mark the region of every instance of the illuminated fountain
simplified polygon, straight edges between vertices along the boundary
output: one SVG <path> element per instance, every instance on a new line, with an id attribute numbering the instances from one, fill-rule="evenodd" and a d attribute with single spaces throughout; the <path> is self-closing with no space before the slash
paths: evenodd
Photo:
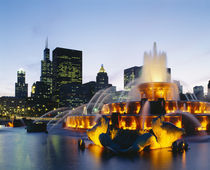
<path id="1" fill-rule="evenodd" d="M 116 102 L 112 103 L 100 102 L 99 101 L 103 100 L 110 96 L 110 94 L 105 95 L 108 89 L 102 92 L 97 98 L 96 103 L 92 104 L 94 106 L 100 106 L 97 111 L 100 115 L 104 115 L 110 119 L 115 114 L 118 125 L 117 128 L 127 130 L 145 130 L 149 131 L 151 129 L 157 132 L 154 128 L 153 119 L 160 115 L 164 115 L 164 121 L 162 116 L 161 122 L 169 122 L 179 128 L 184 128 L 188 133 L 199 131 L 206 131 L 210 130 L 210 103 L 198 101 L 180 101 L 178 88 L 176 84 L 170 81 L 170 76 L 167 71 L 166 62 L 166 54 L 163 52 L 157 52 L 156 43 L 154 43 L 153 51 L 144 54 L 144 63 L 142 73 L 139 79 L 135 80 L 135 84 L 130 91 L 127 102 Z M 92 111 L 88 113 L 88 109 L 91 104 L 89 104 L 84 108 L 83 115 L 82 112 L 77 115 L 71 115 L 67 116 L 64 122 L 64 127 L 72 129 L 84 130 L 91 129 L 96 123 L 96 114 Z M 98 134 L 105 133 L 107 126 L 103 128 L 99 128 Z M 108 123 L 112 126 L 113 122 L 112 118 Z M 98 138 L 95 143 L 101 145 Z M 132 98 L 133 94 L 137 95 Z M 188 117 L 194 117 L 189 119 Z"/>

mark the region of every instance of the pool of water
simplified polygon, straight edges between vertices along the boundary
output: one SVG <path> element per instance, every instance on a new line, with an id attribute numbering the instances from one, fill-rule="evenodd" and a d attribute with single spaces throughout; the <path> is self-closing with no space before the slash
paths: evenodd
<path id="1" fill-rule="evenodd" d="M 146 151 L 133 155 L 116 155 L 92 144 L 86 140 L 86 149 L 83 151 L 79 150 L 77 144 L 78 137 L 84 137 L 84 134 L 73 133 L 67 130 L 57 129 L 47 134 L 45 133 L 26 133 L 24 128 L 4 128 L 0 128 L 0 169 L 3 170 L 44 170 L 57 170 L 63 170 L 67 169 L 72 170 L 78 170 L 82 169 L 89 170 L 112 170 L 110 169 L 119 170 L 127 169 L 131 170 L 138 169 L 143 169 L 147 170 L 152 169 L 191 169 L 189 170 L 197 169 L 208 170 L 210 166 L 210 160 L 209 156 L 210 152 L 210 136 L 200 137 L 196 137 L 186 138 L 191 148 L 186 152 L 176 154 L 172 153 L 169 148 L 150 151 Z"/>

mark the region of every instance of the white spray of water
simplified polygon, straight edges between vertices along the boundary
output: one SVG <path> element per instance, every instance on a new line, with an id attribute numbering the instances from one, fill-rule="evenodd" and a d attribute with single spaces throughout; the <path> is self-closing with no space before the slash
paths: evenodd
<path id="1" fill-rule="evenodd" d="M 144 55 L 144 63 L 141 78 L 141 82 L 169 82 L 170 80 L 170 78 L 167 72 L 166 61 L 166 53 L 164 52 L 157 52 L 157 47 L 155 42 L 154 41 L 153 52 L 150 51 L 149 53 L 145 52 Z"/>
<path id="2" fill-rule="evenodd" d="M 61 107 L 63 108 L 59 108 L 55 110 L 52 110 L 48 112 L 43 115 L 38 119 L 33 121 L 33 123 L 37 123 L 36 122 L 41 120 L 41 119 L 51 115 L 54 114 L 56 114 L 57 116 L 57 114 L 62 112 L 66 110 L 70 110 L 69 109 L 68 107 Z M 55 117 L 55 116 L 54 115 L 54 117 Z"/>
<path id="3" fill-rule="evenodd" d="M 146 101 L 143 106 L 142 111 L 140 115 L 140 116 L 142 119 L 142 128 L 144 131 L 144 125 L 148 115 L 149 115 L 150 111 L 150 105 L 149 101 Z"/>

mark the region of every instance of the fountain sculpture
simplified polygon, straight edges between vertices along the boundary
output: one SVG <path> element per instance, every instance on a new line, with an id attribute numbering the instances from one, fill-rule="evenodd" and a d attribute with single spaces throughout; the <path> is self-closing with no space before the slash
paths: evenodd
<path id="1" fill-rule="evenodd" d="M 144 54 L 144 63 L 141 77 L 135 81 L 135 85 L 131 89 L 132 94 L 138 94 L 139 100 L 135 101 L 128 97 L 129 101 L 113 102 L 109 103 L 103 102 L 99 103 L 99 99 L 103 101 L 108 97 L 110 97 L 110 94 L 104 95 L 108 90 L 103 91 L 101 95 L 97 94 L 97 103 L 94 104 L 93 110 L 98 106 L 97 111 L 100 114 L 93 114 L 94 111 L 89 111 L 91 103 L 87 104 L 81 113 L 66 116 L 64 123 L 64 127 L 67 128 L 81 130 L 88 130 L 87 134 L 94 143 L 100 146 L 105 146 L 117 152 L 136 151 L 140 151 L 148 145 L 153 149 L 156 148 L 167 147 L 171 146 L 173 142 L 180 138 L 184 133 L 182 128 L 184 128 L 187 133 L 194 133 L 200 131 L 205 131 L 210 130 L 210 103 L 198 101 L 180 101 L 178 88 L 176 84 L 171 82 L 170 77 L 167 71 L 166 62 L 166 53 L 157 51 L 156 43 L 154 43 L 153 51 Z M 124 135 L 131 134 L 131 130 L 136 134 L 131 137 L 133 139 L 129 146 L 125 147 L 119 147 L 114 140 L 118 140 L 120 134 L 120 141 Z M 95 119 L 98 115 L 103 115 L 97 125 Z M 191 121 L 195 118 L 198 123 Z M 190 121 L 188 117 L 193 117 Z M 116 119 L 112 119 L 114 115 Z"/>

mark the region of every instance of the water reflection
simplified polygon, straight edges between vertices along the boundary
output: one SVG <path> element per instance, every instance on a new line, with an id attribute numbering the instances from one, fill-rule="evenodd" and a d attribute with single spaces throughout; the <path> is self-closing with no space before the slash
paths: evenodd
<path id="1" fill-rule="evenodd" d="M 92 144 L 88 146 L 88 151 L 90 152 L 91 158 L 97 166 L 96 165 L 97 169 L 102 169 L 105 165 L 108 169 L 109 167 L 109 163 L 113 165 L 118 166 L 118 169 L 120 169 L 119 166 L 121 164 L 125 164 L 126 162 L 127 167 L 132 166 L 130 167 L 137 168 L 141 163 L 141 166 L 147 167 L 150 169 L 185 169 L 186 167 L 186 152 L 180 153 L 173 153 L 170 148 L 160 149 L 148 151 L 144 151 L 139 153 L 133 154 L 129 154 L 117 155 L 111 152 L 101 148 L 95 145 Z"/>
<path id="2" fill-rule="evenodd" d="M 164 149 L 158 149 L 150 151 L 145 151 L 141 153 L 140 154 L 142 158 L 146 159 L 150 162 L 153 167 L 159 169 L 165 167 L 163 168 L 171 169 L 171 164 L 173 156 L 171 150 L 168 149 L 170 148 L 166 148 Z"/>
<path id="3" fill-rule="evenodd" d="M 78 170 L 83 169 L 88 170 L 97 169 L 101 170 L 108 169 L 122 170 L 123 169 L 195 169 L 207 169 L 210 165 L 209 157 L 210 149 L 210 145 L 209 138 L 198 137 L 193 144 L 191 139 L 190 150 L 186 152 L 173 154 L 169 148 L 142 152 L 137 154 L 116 155 L 111 152 L 89 143 L 86 140 L 86 149 L 83 151 L 79 151 L 77 143 L 78 138 L 74 138 L 61 135 L 53 135 L 42 133 L 27 134 L 24 128 L 11 129 L 7 128 L 8 129 L 1 129 L 0 134 L 0 169 L 11 169 L 32 170 L 59 169 L 66 170 L 64 169 Z M 201 139 L 199 143 L 197 139 Z"/>

